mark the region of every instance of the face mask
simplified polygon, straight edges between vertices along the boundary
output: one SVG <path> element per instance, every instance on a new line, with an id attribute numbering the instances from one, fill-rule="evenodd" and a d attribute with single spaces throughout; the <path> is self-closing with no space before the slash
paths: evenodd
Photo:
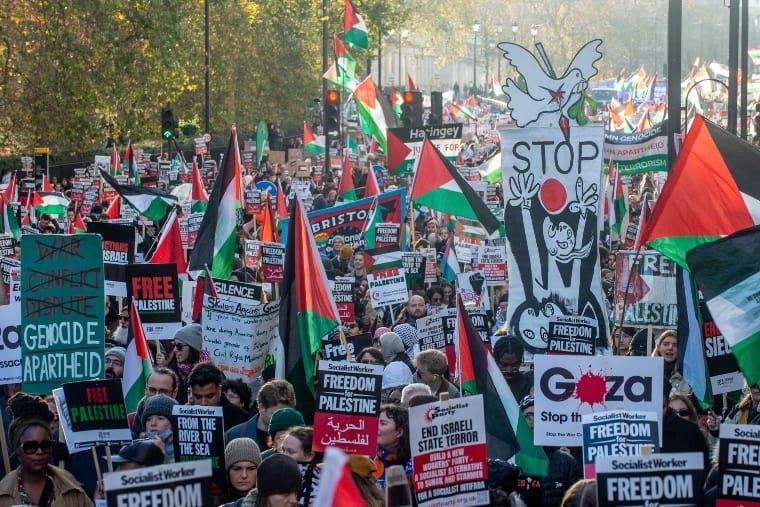
<path id="1" fill-rule="evenodd" d="M 166 428 L 168 429 L 161 430 L 157 433 L 150 431 L 145 432 L 148 439 L 152 439 L 154 436 L 158 436 L 163 442 L 167 441 L 173 433 L 172 428 Z"/>

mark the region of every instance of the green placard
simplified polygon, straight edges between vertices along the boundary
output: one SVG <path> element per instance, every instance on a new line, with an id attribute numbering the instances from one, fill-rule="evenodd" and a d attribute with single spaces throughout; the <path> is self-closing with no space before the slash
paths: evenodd
<path id="1" fill-rule="evenodd" d="M 47 394 L 63 383 L 102 378 L 104 374 L 104 286 L 102 239 L 98 234 L 65 235 L 35 234 L 22 236 L 21 291 L 22 319 L 22 374 L 23 390 L 28 393 Z"/>

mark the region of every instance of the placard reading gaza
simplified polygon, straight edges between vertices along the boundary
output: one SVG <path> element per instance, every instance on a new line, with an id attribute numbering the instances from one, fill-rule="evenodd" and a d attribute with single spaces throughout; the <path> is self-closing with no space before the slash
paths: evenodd
<path id="1" fill-rule="evenodd" d="M 643 507 L 654 506 L 703 507 L 703 455 L 699 453 L 666 453 L 643 456 L 600 456 L 597 461 L 597 501 L 599 507 Z"/>
<path id="2" fill-rule="evenodd" d="M 317 387 L 316 410 L 314 418 L 314 438 L 311 447 L 316 451 L 324 451 L 328 446 L 337 447 L 350 454 L 371 454 L 376 447 L 383 366 L 366 364 L 328 361 L 319 361 Z"/>
<path id="3" fill-rule="evenodd" d="M 760 425 L 745 425 L 721 424 L 720 428 L 719 469 L 720 482 L 718 488 L 716 507 L 760 507 L 760 476 L 758 472 L 760 465 Z"/>
<path id="4" fill-rule="evenodd" d="M 587 414 L 582 416 L 583 428 L 583 449 L 584 477 L 590 479 L 596 476 L 595 462 L 599 456 L 638 456 L 646 453 L 659 452 L 660 434 L 656 414 L 651 412 L 610 411 L 601 413 Z"/>
<path id="5" fill-rule="evenodd" d="M 103 259 L 100 236 L 94 234 L 62 235 L 23 235 L 21 242 L 24 259 L 21 268 L 22 375 L 23 391 L 32 394 L 47 394 L 65 382 L 104 377 L 104 333 L 103 312 L 104 304 Z"/>
<path id="6" fill-rule="evenodd" d="M 139 506 L 144 507 L 183 506 L 188 507 L 201 507 L 213 504 L 210 491 L 211 463 L 209 459 L 195 462 L 169 464 L 104 474 L 102 479 L 108 506 L 125 507 Z"/>
<path id="7" fill-rule="evenodd" d="M 410 408 L 410 440 L 412 449 L 414 490 L 420 507 L 489 505 L 489 495 L 486 483 L 488 475 L 483 395 L 477 395 L 418 406 Z"/>
<path id="8" fill-rule="evenodd" d="M 126 266 L 127 286 L 127 294 L 129 298 L 134 298 L 146 338 L 150 340 L 172 339 L 174 335 L 182 326 L 181 319 L 180 291 L 176 264 L 136 264 Z"/>
<path id="9" fill-rule="evenodd" d="M 631 410 L 657 413 L 658 427 L 662 428 L 662 401 L 663 363 L 661 357 L 599 356 L 539 355 L 534 355 L 535 443 L 539 445 L 582 446 L 582 416 L 593 412 L 616 410 Z"/>
<path id="10" fill-rule="evenodd" d="M 174 436 L 175 462 L 179 463 L 191 461 L 210 460 L 211 468 L 211 495 L 221 495 L 226 489 L 226 483 L 224 457 L 224 434 L 223 411 L 221 406 L 174 405 L 172 411 L 172 417 Z"/>

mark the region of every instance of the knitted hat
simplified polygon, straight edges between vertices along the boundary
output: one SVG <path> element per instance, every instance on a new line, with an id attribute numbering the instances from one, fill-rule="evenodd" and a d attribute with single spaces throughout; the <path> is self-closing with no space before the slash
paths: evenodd
<path id="1" fill-rule="evenodd" d="M 113 356 L 119 359 L 123 364 L 125 360 L 126 352 L 124 348 L 120 346 L 116 346 L 111 348 L 105 352 L 105 357 Z"/>
<path id="2" fill-rule="evenodd" d="M 175 399 L 163 394 L 158 394 L 146 399 L 141 419 L 141 423 L 145 428 L 147 419 L 152 415 L 159 415 L 171 419 L 173 406 L 177 405 L 178 403 Z"/>
<path id="3" fill-rule="evenodd" d="M 286 495 L 292 493 L 298 493 L 302 484 L 301 473 L 298 465 L 294 459 L 282 453 L 275 453 L 262 461 L 257 472 L 257 491 L 260 499 L 269 497 L 276 494 Z"/>
<path id="4" fill-rule="evenodd" d="M 648 332 L 647 328 L 642 328 L 635 333 L 632 338 L 630 345 L 630 349 L 631 353 L 637 353 L 641 355 L 646 355 L 647 351 L 647 336 Z"/>
<path id="5" fill-rule="evenodd" d="M 385 359 L 389 361 L 395 357 L 399 353 L 404 351 L 405 347 L 399 335 L 394 332 L 385 332 L 380 338 L 380 343 L 382 352 Z"/>
<path id="6" fill-rule="evenodd" d="M 182 342 L 188 345 L 197 351 L 200 352 L 202 348 L 202 326 L 196 323 L 192 323 L 179 329 L 175 334 L 174 339 Z"/>
<path id="7" fill-rule="evenodd" d="M 414 345 L 418 344 L 418 333 L 416 328 L 409 324 L 403 323 L 395 326 L 393 330 L 401 339 L 406 349 L 406 350 L 410 350 Z"/>
<path id="8" fill-rule="evenodd" d="M 392 331 L 391 330 L 391 329 L 387 327 L 380 327 L 375 330 L 373 337 L 375 339 L 379 339 L 384 333 Z"/>
<path id="9" fill-rule="evenodd" d="M 261 465 L 261 457 L 260 450 L 255 441 L 250 438 L 243 437 L 231 440 L 225 447 L 225 464 L 227 472 L 233 464 L 243 461 L 248 461 L 257 465 Z"/>
<path id="10" fill-rule="evenodd" d="M 343 245 L 343 246 L 340 250 L 339 256 L 341 260 L 350 260 L 354 253 L 352 247 L 349 245 Z"/>
<path id="11" fill-rule="evenodd" d="M 268 428 L 268 434 L 273 435 L 279 431 L 286 430 L 294 426 L 304 425 L 305 423 L 303 416 L 298 410 L 289 407 L 287 408 L 282 408 L 274 412 L 271 417 Z"/>

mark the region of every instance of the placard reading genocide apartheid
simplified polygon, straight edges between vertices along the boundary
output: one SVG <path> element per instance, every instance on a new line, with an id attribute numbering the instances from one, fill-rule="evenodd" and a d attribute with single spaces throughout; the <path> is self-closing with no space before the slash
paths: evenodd
<path id="1" fill-rule="evenodd" d="M 5 305 L 0 305 L 0 385 L 21 383 L 22 379 L 20 335 L 21 323 L 21 305 L 17 303 Z"/>
<path id="2" fill-rule="evenodd" d="M 488 475 L 483 395 L 478 395 L 427 404 L 410 408 L 409 428 L 414 472 L 413 476 L 414 490 L 420 507 L 469 506 L 490 504 L 487 483 Z"/>
<path id="3" fill-rule="evenodd" d="M 181 463 L 175 463 L 103 474 L 103 485 L 108 505 L 116 507 L 131 507 L 135 506 L 146 507 L 204 507 L 213 504 L 210 488 L 210 479 L 212 472 L 210 459 L 201 461 Z"/>
<path id="4" fill-rule="evenodd" d="M 575 316 L 558 315 L 549 318 L 549 340 L 546 354 L 588 355 L 595 355 L 595 344 L 598 333 L 596 320 L 587 317 Z"/>
<path id="5" fill-rule="evenodd" d="M 21 270 L 22 304 L 22 370 L 23 392 L 35 394 L 47 394 L 62 383 L 84 379 L 102 378 L 104 373 L 104 327 L 103 316 L 104 300 L 103 277 L 103 259 L 100 236 L 93 234 L 65 235 L 39 235 L 22 235 L 21 245 L 24 256 Z"/>
<path id="6" fill-rule="evenodd" d="M 600 456 L 637 456 L 659 451 L 660 437 L 656 413 L 647 412 L 610 411 L 600 413 L 586 414 L 582 415 L 583 431 L 583 447 L 584 477 L 589 479 L 596 477 L 596 459 Z"/>
<path id="7" fill-rule="evenodd" d="M 704 507 L 703 488 L 704 478 L 702 453 L 665 453 L 642 456 L 599 456 L 596 463 L 597 479 L 597 506 L 602 507 L 644 507 L 653 506 Z"/>
<path id="8" fill-rule="evenodd" d="M 127 295 L 135 300 L 136 305 L 145 334 L 146 339 L 153 340 L 168 340 L 173 338 L 175 334 L 182 326 L 179 283 L 176 264 L 136 264 L 126 266 L 127 286 Z"/>
<path id="9" fill-rule="evenodd" d="M 314 436 L 311 448 L 316 451 L 323 451 L 328 447 L 337 447 L 350 454 L 372 454 L 376 449 L 383 366 L 381 365 L 327 361 L 318 361 L 316 410 L 314 420 Z"/>
<path id="10" fill-rule="evenodd" d="M 283 281 L 285 260 L 285 245 L 278 243 L 263 242 L 261 248 L 261 267 L 263 280 L 267 282 L 278 283 Z"/>
<path id="11" fill-rule="evenodd" d="M 103 238 L 102 247 L 102 258 L 105 276 L 105 295 L 127 296 L 125 265 L 134 263 L 135 247 L 135 226 L 98 222 L 91 222 L 86 225 L 88 233 L 98 234 Z"/>
<path id="12" fill-rule="evenodd" d="M 132 442 L 132 437 L 127 418 L 122 389 L 122 379 L 108 379 L 66 383 L 62 386 L 67 408 L 67 420 L 70 424 L 72 441 L 68 444 L 75 449 L 87 448 L 100 445 L 123 445 Z"/>
<path id="13" fill-rule="evenodd" d="M 721 424 L 720 429 L 719 460 L 719 481 L 716 507 L 760 507 L 760 476 L 758 472 L 760 465 L 760 425 L 745 425 Z"/>
<path id="14" fill-rule="evenodd" d="M 582 415 L 605 410 L 630 410 L 657 413 L 658 427 L 662 428 L 662 399 L 663 365 L 661 357 L 599 356 L 579 356 L 538 354 L 534 356 L 535 443 L 539 445 L 582 446 Z"/>
<path id="15" fill-rule="evenodd" d="M 225 446 L 224 435 L 223 408 L 218 406 L 175 405 L 172 409 L 172 416 L 174 432 L 174 442 L 175 462 L 179 463 L 191 461 L 210 460 L 211 466 L 211 485 L 210 490 L 212 495 L 221 495 L 226 489 L 226 476 L 224 460 L 224 450 Z"/>

